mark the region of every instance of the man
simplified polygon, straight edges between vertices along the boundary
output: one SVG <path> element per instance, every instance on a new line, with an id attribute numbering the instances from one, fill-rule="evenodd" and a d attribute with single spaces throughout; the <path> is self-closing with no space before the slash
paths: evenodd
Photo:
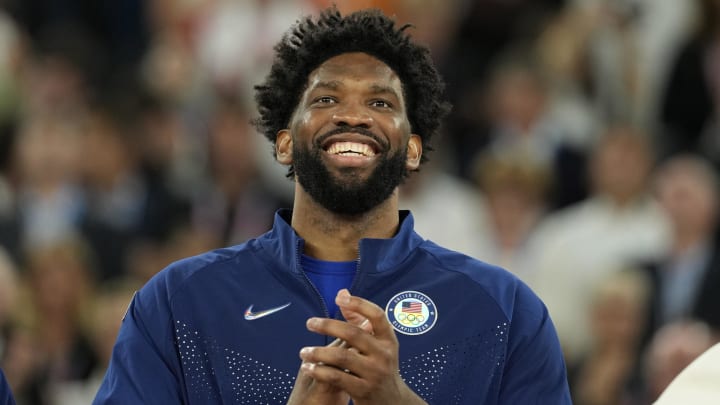
<path id="1" fill-rule="evenodd" d="M 448 107 L 440 98 L 443 88 L 426 48 L 413 44 L 404 29 L 377 11 L 361 11 L 344 17 L 332 8 L 316 19 L 309 17 L 298 23 L 276 47 L 276 60 L 264 84 L 256 88 L 260 114 L 256 125 L 274 144 L 277 161 L 287 165 L 296 184 L 293 211 L 278 211 L 272 231 L 245 243 L 174 263 L 151 280 L 134 298 L 121 328 L 108 372 L 94 403 L 275 404 L 423 404 L 570 404 L 564 365 L 555 331 L 543 304 L 523 283 L 503 270 L 440 247 L 414 233 L 412 215 L 398 211 L 398 186 L 409 172 L 418 169 Z"/>

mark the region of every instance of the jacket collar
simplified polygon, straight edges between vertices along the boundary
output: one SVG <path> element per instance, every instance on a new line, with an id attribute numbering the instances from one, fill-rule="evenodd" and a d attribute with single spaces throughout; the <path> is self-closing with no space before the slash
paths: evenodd
<path id="1" fill-rule="evenodd" d="M 391 269 L 404 261 L 423 240 L 414 230 L 414 220 L 411 213 L 406 210 L 399 211 L 400 225 L 396 235 L 388 239 L 361 239 L 360 244 L 359 271 L 366 273 L 377 273 Z M 301 272 L 299 260 L 304 244 L 304 240 L 298 236 L 290 225 L 292 215 L 292 211 L 288 209 L 281 209 L 276 212 L 272 229 L 258 240 L 264 248 L 274 256 L 276 261 L 290 261 L 292 272 Z"/>

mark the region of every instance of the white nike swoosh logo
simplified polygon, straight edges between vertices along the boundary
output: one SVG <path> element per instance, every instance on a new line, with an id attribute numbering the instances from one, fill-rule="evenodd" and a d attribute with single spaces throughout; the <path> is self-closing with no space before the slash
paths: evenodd
<path id="1" fill-rule="evenodd" d="M 290 301 L 289 303 L 273 308 L 268 309 L 256 312 L 252 312 L 253 306 L 255 305 L 250 305 L 244 314 L 244 320 L 255 320 L 261 318 L 279 311 L 284 309 L 290 305 Z"/>

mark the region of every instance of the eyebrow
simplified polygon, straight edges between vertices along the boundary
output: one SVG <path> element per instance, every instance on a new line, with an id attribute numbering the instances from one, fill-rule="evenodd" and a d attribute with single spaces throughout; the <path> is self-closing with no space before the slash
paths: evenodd
<path id="1" fill-rule="evenodd" d="M 313 89 L 322 89 L 337 90 L 341 87 L 341 83 L 338 81 L 321 81 L 316 83 L 313 87 Z"/>
<path id="2" fill-rule="evenodd" d="M 372 84 L 370 88 L 371 93 L 376 95 L 379 94 L 388 94 L 393 96 L 397 98 L 399 97 L 396 91 L 392 87 L 384 85 L 376 84 Z M 344 85 L 341 82 L 336 80 L 330 81 L 322 81 L 318 82 L 314 85 L 313 90 L 324 89 L 336 91 Z"/>
<path id="3" fill-rule="evenodd" d="M 392 95 L 396 97 L 398 96 L 396 91 L 392 87 L 383 85 L 374 84 L 372 85 L 371 86 L 371 92 L 374 94 L 388 94 Z"/>

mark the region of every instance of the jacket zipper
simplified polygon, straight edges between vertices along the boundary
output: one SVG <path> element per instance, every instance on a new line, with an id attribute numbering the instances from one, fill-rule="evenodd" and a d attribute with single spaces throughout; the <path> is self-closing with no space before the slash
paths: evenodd
<path id="1" fill-rule="evenodd" d="M 300 243 L 299 239 L 296 245 L 296 265 L 303 277 L 303 278 L 318 299 L 323 309 L 325 317 L 329 318 L 330 316 L 328 308 L 326 303 L 324 299 L 318 290 L 306 274 L 302 267 L 300 257 L 301 252 Z"/>

